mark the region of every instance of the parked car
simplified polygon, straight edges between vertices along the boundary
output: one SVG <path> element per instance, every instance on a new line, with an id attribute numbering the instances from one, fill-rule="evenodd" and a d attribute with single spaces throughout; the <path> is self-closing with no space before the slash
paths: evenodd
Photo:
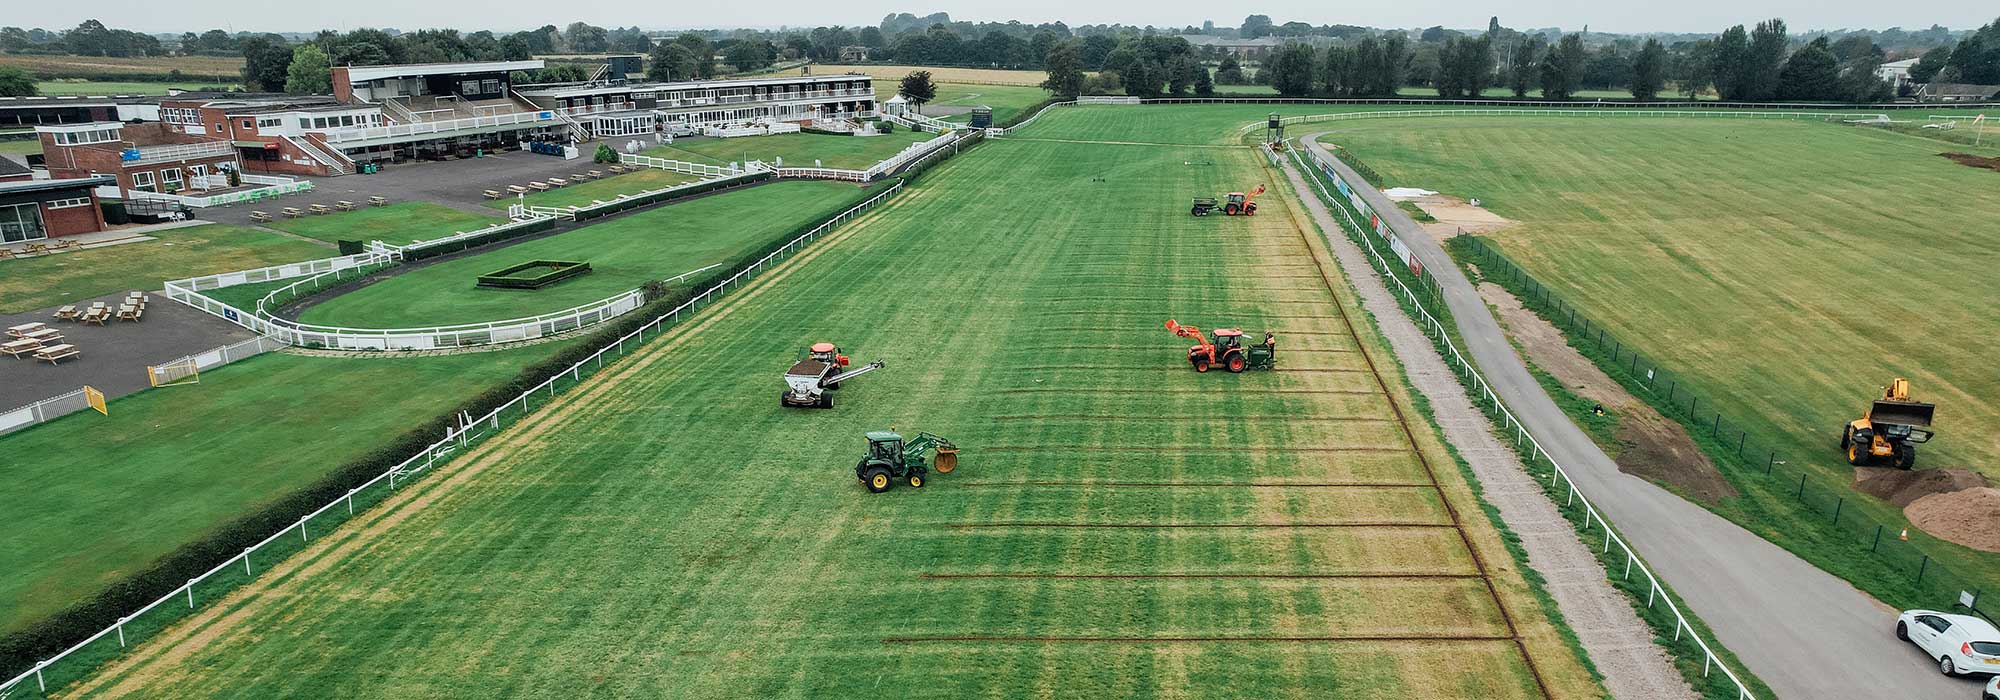
<path id="1" fill-rule="evenodd" d="M 1911 642 L 1937 661 L 1940 671 L 1948 676 L 1973 673 L 2000 674 L 2000 630 L 1983 618 L 1925 610 L 1909 610 L 1899 616 L 1895 632 L 1898 639 Z"/>
<path id="2" fill-rule="evenodd" d="M 1982 700 L 2000 700 L 2000 676 L 1996 676 L 1986 685 L 1982 695 Z"/>

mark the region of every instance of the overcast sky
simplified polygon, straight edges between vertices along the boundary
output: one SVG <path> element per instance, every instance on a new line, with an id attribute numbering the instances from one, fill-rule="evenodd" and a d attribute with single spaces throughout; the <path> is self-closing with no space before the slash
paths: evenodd
<path id="1" fill-rule="evenodd" d="M 1275 20 L 1388 27 L 1484 27 L 1489 16 L 1498 15 L 1505 26 L 1521 28 L 1555 26 L 1618 32 L 1710 32 L 1775 16 L 1784 18 L 1792 30 L 1945 26 L 1955 29 L 1972 28 L 2000 17 L 2000 4 L 1990 0 L 1931 0 L 1907 3 L 1876 0 L 1598 0 L 1400 0 L 1393 2 L 1327 2 L 1323 0 L 1266 0 L 1252 4 L 1179 0 L 1020 0 L 1009 3 L 971 3 L 913 6 L 906 0 L 743 0 L 722 2 L 603 0 L 394 0 L 347 0 L 335 2 L 226 2 L 219 0 L 97 0 L 89 3 L 5 0 L 0 25 L 59 29 L 94 17 L 111 26 L 149 32 L 176 32 L 220 27 L 238 31 L 311 31 L 323 28 L 393 27 L 405 30 L 432 27 L 509 31 L 582 20 L 601 26 L 638 26 L 650 29 L 696 27 L 870 25 L 890 12 L 948 12 L 958 20 L 1129 24 L 1167 26 L 1200 25 L 1204 19 L 1232 27 L 1251 11 L 1268 15 Z"/>

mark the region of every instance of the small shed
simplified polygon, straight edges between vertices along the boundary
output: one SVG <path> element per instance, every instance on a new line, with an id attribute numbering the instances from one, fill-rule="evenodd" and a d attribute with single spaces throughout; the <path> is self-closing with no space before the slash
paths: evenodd
<path id="1" fill-rule="evenodd" d="M 909 102 L 906 97 L 899 93 L 882 103 L 882 111 L 887 114 L 896 116 L 900 116 L 909 112 Z"/>

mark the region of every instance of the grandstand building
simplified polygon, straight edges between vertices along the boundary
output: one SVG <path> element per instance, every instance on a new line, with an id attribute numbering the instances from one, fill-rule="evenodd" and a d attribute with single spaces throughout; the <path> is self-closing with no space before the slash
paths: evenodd
<path id="1" fill-rule="evenodd" d="M 187 133 L 160 122 L 124 123 L 114 121 L 36 126 L 44 156 L 44 164 L 53 179 L 72 179 L 107 176 L 115 179 L 118 189 L 171 194 L 191 190 L 208 189 L 218 184 L 208 178 L 240 169 L 237 153 L 227 140 Z"/>
<path id="2" fill-rule="evenodd" d="M 814 121 L 850 119 L 873 115 L 876 103 L 872 80 L 864 74 L 776 77 L 686 82 L 540 86 L 522 88 L 521 95 L 543 109 L 556 110 L 573 118 L 598 137 L 649 134 L 657 130 L 677 134 L 695 133 L 704 127 L 757 121 L 810 123 Z"/>

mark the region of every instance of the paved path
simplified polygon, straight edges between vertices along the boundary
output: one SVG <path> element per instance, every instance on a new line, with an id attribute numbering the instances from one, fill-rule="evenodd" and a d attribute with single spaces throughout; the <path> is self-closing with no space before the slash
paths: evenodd
<path id="1" fill-rule="evenodd" d="M 64 333 L 62 341 L 81 348 L 83 355 L 53 364 L 24 357 L 18 359 L 0 355 L 0 410 L 7 410 L 76 390 L 87 383 L 114 398 L 151 387 L 145 367 L 255 337 L 253 333 L 219 318 L 167 299 L 155 290 L 140 322 L 110 320 L 104 325 L 57 321 L 51 318 L 56 307 L 18 314 L 0 315 L 0 329 L 37 320 Z M 115 309 L 126 293 L 122 292 L 71 303 L 85 308 L 93 301 L 104 301 Z"/>
<path id="2" fill-rule="evenodd" d="M 1516 453 L 1497 439 L 1490 422 L 1479 412 L 1455 374 L 1417 325 L 1401 312 L 1396 298 L 1370 265 L 1363 250 L 1343 235 L 1334 214 L 1317 198 L 1303 194 L 1303 207 L 1316 221 L 1362 303 L 1389 342 L 1412 385 L 1429 401 L 1446 439 L 1466 461 L 1483 487 L 1483 499 L 1499 510 L 1501 518 L 1520 539 L 1531 568 L 1540 573 L 1563 618 L 1604 678 L 1605 686 L 1616 700 L 1692 700 L 1696 695 L 1653 637 L 1653 630 L 1637 616 L 1629 599 L 1612 585 L 1603 568 L 1568 521 L 1521 464 Z M 1314 191 L 1286 158 L 1282 167 L 1297 193 Z"/>
<path id="3" fill-rule="evenodd" d="M 1977 698 L 1978 680 L 1944 678 L 1916 647 L 1894 640 L 1895 613 L 1851 585 L 1746 530 L 1643 479 L 1627 475 L 1566 417 L 1528 372 L 1476 290 L 1440 246 L 1387 197 L 1369 187 L 1355 188 L 1436 277 L 1466 347 L 1496 392 L 1654 569 L 1716 633 L 1722 642 L 1783 698 L 1877 700 L 1892 698 Z M 1317 144 L 1318 132 L 1300 139 L 1331 164 L 1352 184 L 1366 181 Z"/>

